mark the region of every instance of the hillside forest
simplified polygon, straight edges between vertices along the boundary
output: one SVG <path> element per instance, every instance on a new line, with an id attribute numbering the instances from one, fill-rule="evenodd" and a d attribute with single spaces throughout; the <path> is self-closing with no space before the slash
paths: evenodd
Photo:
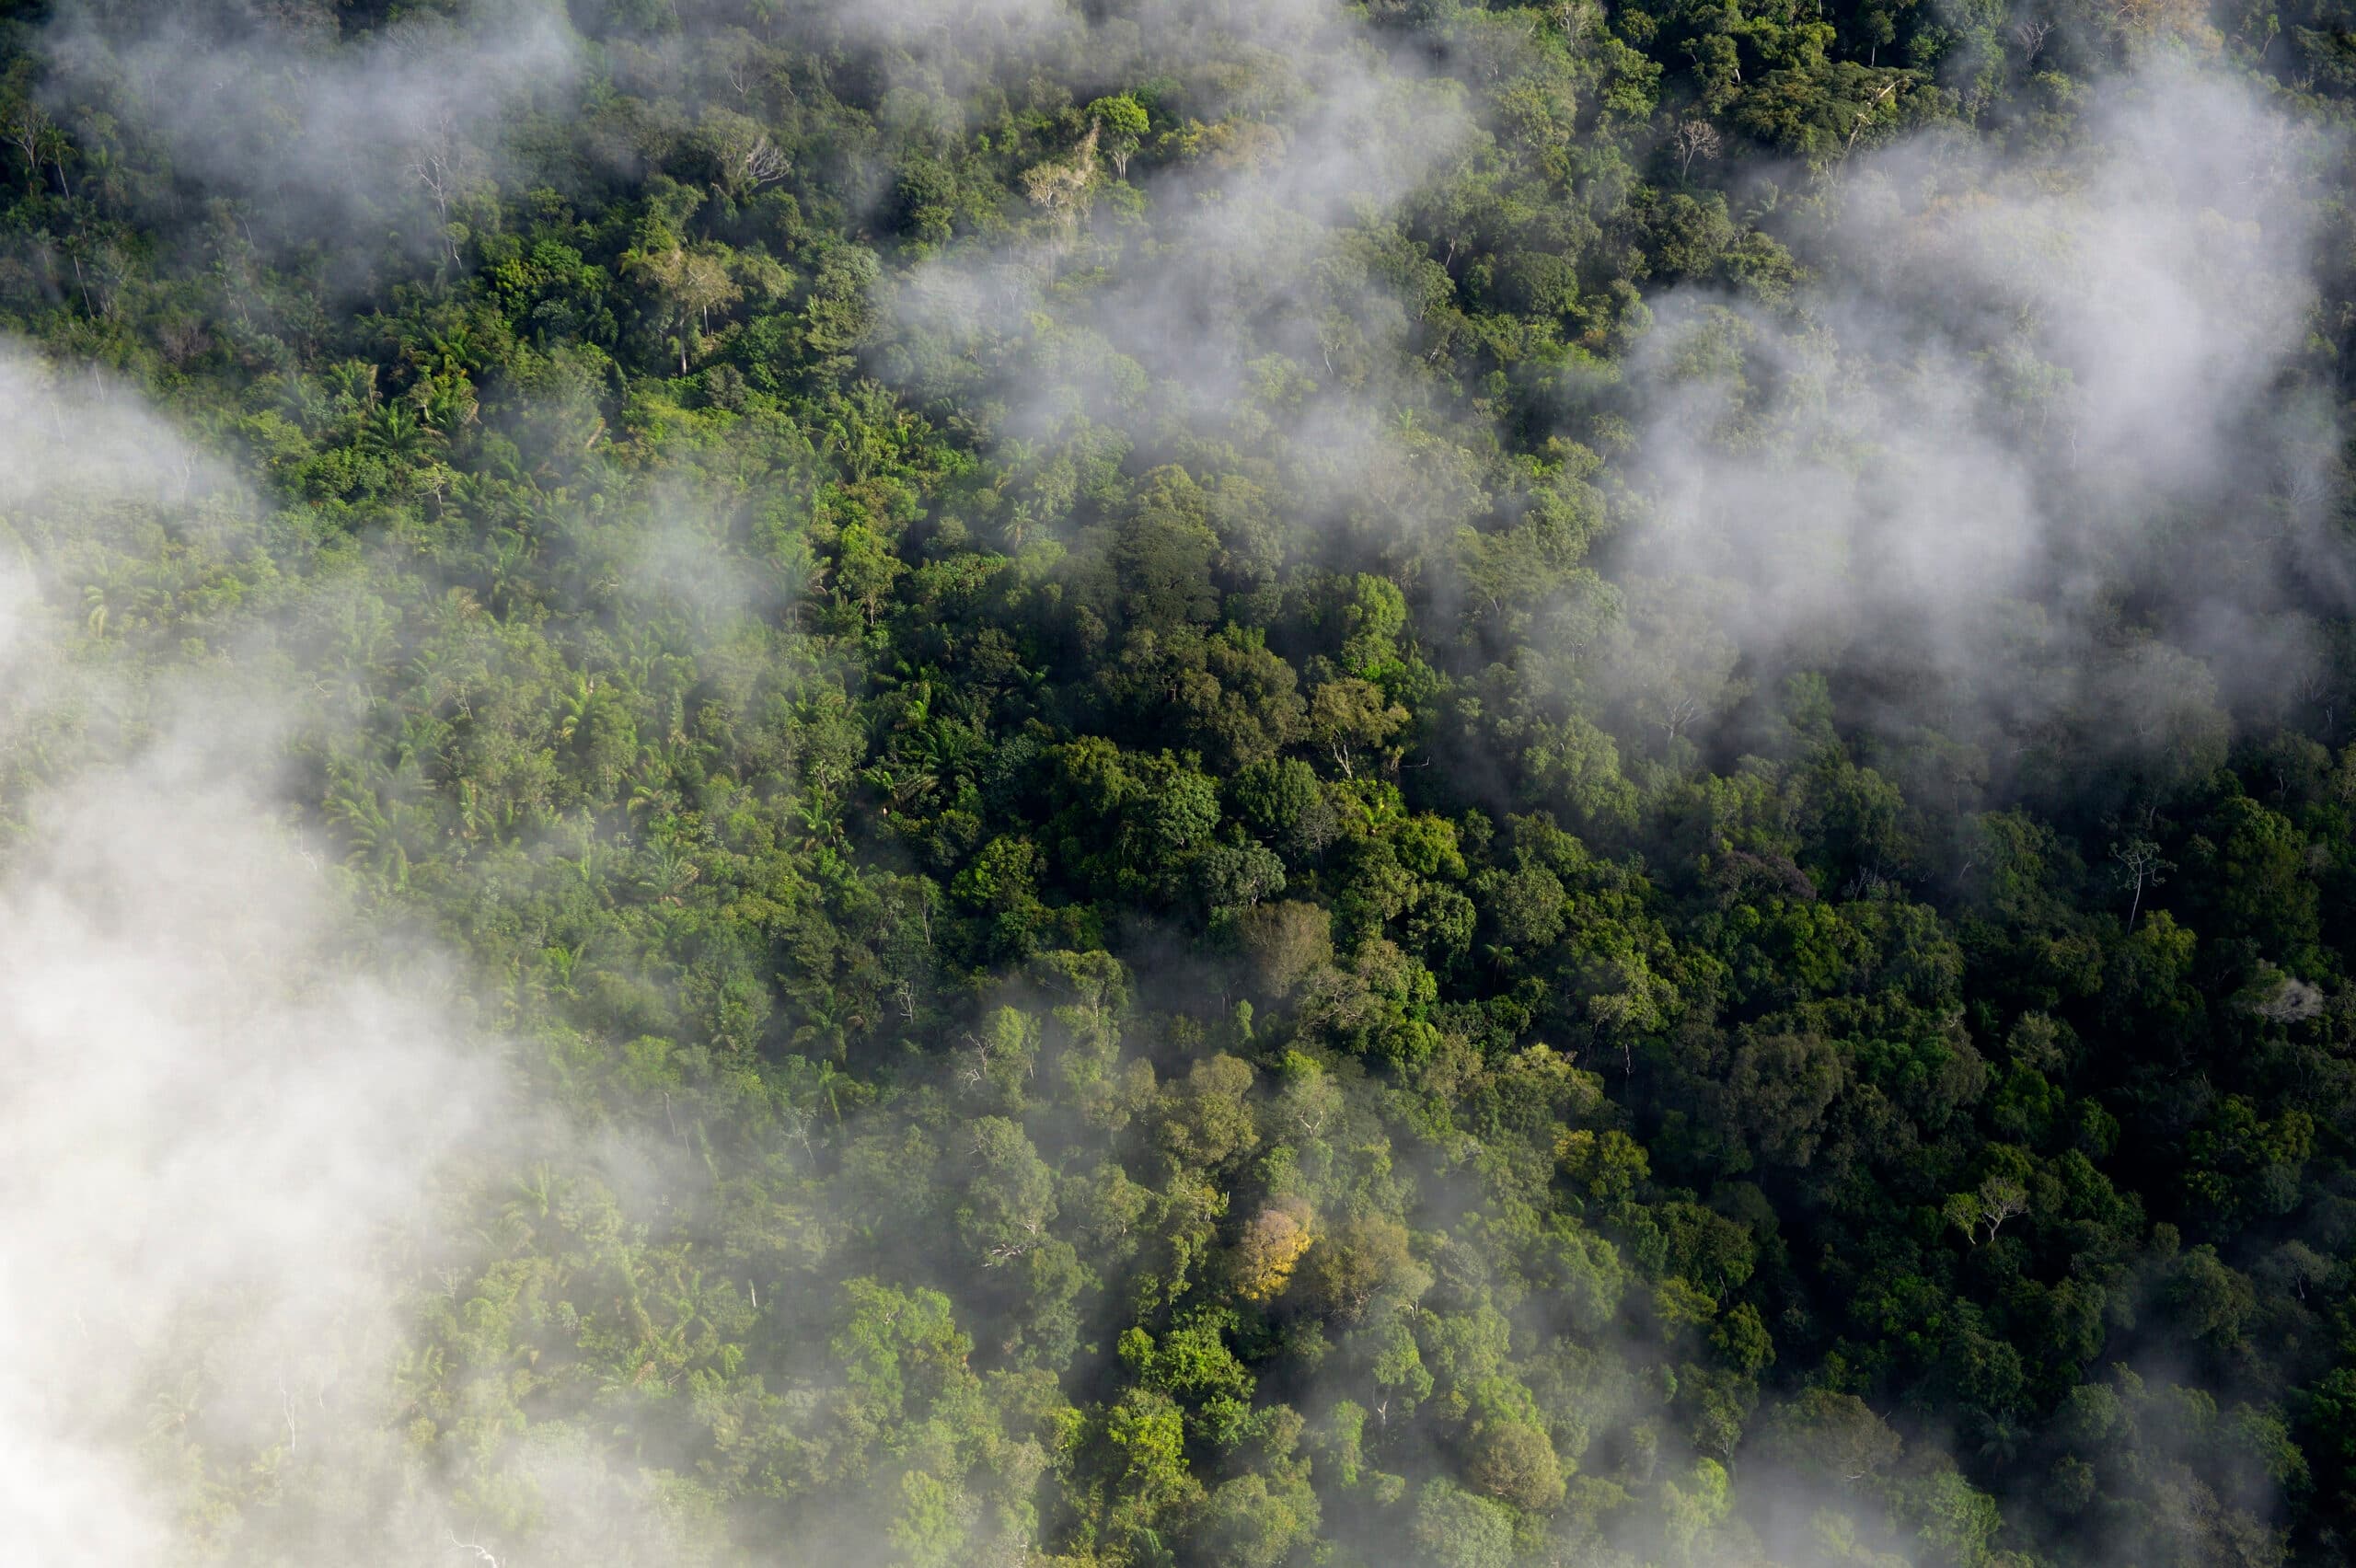
<path id="1" fill-rule="evenodd" d="M 2290 1568 L 2356 1553 L 2356 8 L 2323 0 L 0 0 L 0 1513 L 8 1561 L 50 1566 L 773 1564 L 787 1568 Z"/>

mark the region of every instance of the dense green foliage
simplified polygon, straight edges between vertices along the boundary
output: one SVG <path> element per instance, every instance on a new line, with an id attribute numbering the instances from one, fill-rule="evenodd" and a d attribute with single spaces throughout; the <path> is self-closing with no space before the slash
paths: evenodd
<path id="1" fill-rule="evenodd" d="M 1673 614 L 1600 552 L 1644 508 L 1620 377 L 1667 289 L 1696 286 L 1796 329 L 1846 167 L 1909 131 L 2030 160 L 2069 146 L 2092 82 L 2144 48 L 2207 61 L 2306 124 L 2339 124 L 2356 78 L 2345 3 L 2019 6 L 1378 0 L 1297 23 L 1295 61 L 1205 3 L 1181 48 L 1120 0 L 1089 4 L 1091 34 L 1022 45 L 986 19 L 870 31 L 792 0 L 573 0 L 580 75 L 517 95 L 497 117 L 334 150 L 363 175 L 312 177 L 295 71 L 253 70 L 250 113 L 202 147 L 40 6 L 7 6 L 0 321 L 61 366 L 153 398 L 262 498 L 252 527 L 225 490 L 123 525 L 29 507 L 9 527 L 93 668 L 245 670 L 289 698 L 288 787 L 377 926 L 459 953 L 475 1010 L 565 1115 L 677 1157 L 653 1198 L 557 1156 L 458 1198 L 485 1243 L 460 1280 L 419 1281 L 387 1435 L 518 1562 L 545 1511 L 517 1454 L 560 1447 L 652 1496 L 690 1560 L 929 1564 L 2258 1563 L 2340 1561 L 2356 1493 L 2356 689 L 2332 667 L 2289 692 L 2214 694 L 2126 594 L 2054 660 L 2163 661 L 2183 698 L 2130 744 L 2087 709 L 1956 717 L 1855 649 L 1807 666 L 1646 674 L 1629 630 Z M 339 1506 L 302 1458 L 218 1451 L 194 1428 L 156 1440 L 202 1541 L 252 1562 L 254 1520 Z M 2347 215 L 2326 201 L 2297 394 L 2344 405 L 2356 275 Z M 320 1 L 215 46 L 360 52 L 432 7 Z M 11 801 L 145 722 L 88 714 L 7 756 Z M 1276 177 L 1300 145 L 1380 149 L 1330 211 Z M 1343 137 L 1337 60 L 1398 96 Z M 2340 647 L 2333 605 L 2288 605 Z M 139 6 L 75 11 L 121 36 Z"/>

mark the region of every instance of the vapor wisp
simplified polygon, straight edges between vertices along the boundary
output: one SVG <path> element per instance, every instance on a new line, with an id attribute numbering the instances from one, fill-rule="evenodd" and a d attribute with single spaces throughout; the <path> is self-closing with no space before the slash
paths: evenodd
<path id="1" fill-rule="evenodd" d="M 1931 133 L 1854 162 L 1819 195 L 1830 222 L 1799 232 L 1813 280 L 1785 310 L 1694 287 L 1667 294 L 1627 372 L 1637 444 L 1627 464 L 1633 524 L 1611 555 L 1633 607 L 1617 676 L 1630 730 L 1702 733 L 1742 695 L 1737 671 L 1767 691 L 1790 669 L 1849 668 L 1892 726 L 1928 723 L 1980 744 L 2073 715 L 2085 734 L 2119 733 L 2123 755 L 2186 744 L 2205 703 L 2261 716 L 2287 712 L 2315 652 L 2312 614 L 2344 606 L 2351 579 L 2324 515 L 2339 435 L 2333 410 L 2286 375 L 2304 349 L 2313 300 L 2309 196 L 2328 175 L 2336 147 L 2223 77 L 2159 63 L 2099 86 L 2072 150 L 2015 158 Z"/>

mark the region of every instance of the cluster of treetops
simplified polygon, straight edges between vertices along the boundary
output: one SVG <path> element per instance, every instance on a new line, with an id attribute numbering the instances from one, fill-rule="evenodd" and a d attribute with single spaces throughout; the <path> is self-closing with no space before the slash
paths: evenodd
<path id="1" fill-rule="evenodd" d="M 297 798 L 375 921 L 461 954 L 478 1017 L 568 1114 L 676 1151 L 696 1181 L 649 1202 L 556 1159 L 453 1197 L 491 1241 L 462 1280 L 419 1281 L 385 1432 L 519 1562 L 548 1507 L 518 1455 L 571 1445 L 654 1501 L 691 1561 L 1054 1565 L 2257 1564 L 2344 1562 L 2356 1507 L 2356 689 L 2341 669 L 2265 711 L 2227 711 L 2155 761 L 2064 724 L 2002 740 L 1877 728 L 1855 670 L 1774 671 L 1733 705 L 1742 749 L 1633 717 L 1585 681 L 1558 622 L 1619 516 L 1609 414 L 1566 432 L 1547 390 L 1623 354 L 1657 289 L 1702 282 L 1775 309 L 1804 271 L 1727 182 L 1761 159 L 1803 193 L 1874 141 L 1934 121 L 1999 146 L 2066 143 L 2090 79 L 2169 38 L 2317 122 L 2345 121 L 2356 74 L 2347 0 L 2181 6 L 1670 0 L 1611 7 L 1373 0 L 1336 20 L 1461 80 L 1472 137 L 1405 202 L 1340 216 L 1302 305 L 1333 322 L 1326 363 L 1276 363 L 1229 409 L 1069 407 L 1016 432 L 994 367 L 919 342 L 889 302 L 913 269 L 1040 242 L 1065 271 L 1025 329 L 1045 343 L 1149 241 L 1158 179 L 1233 162 L 1314 108 L 1295 65 L 1210 25 L 1183 60 L 1066 47 L 1000 71 L 985 29 L 954 63 L 772 0 L 574 0 L 587 86 L 517 111 L 451 184 L 388 178 L 373 221 L 322 231 L 313 198 L 180 170 L 129 87 L 59 79 L 47 6 L 1 6 L 0 323 L 71 371 L 156 399 L 260 497 L 100 514 L 64 499 L 7 519 L 86 661 L 125 674 L 235 665 L 287 673 Z M 1299 377 L 1393 398 L 1406 527 L 1336 526 L 1285 430 Z M 199 1540 L 233 1555 L 341 1493 L 299 1455 L 208 1448 L 200 1423 L 152 1439 Z M 140 721 L 87 715 L 9 748 L 8 809 Z M 2352 301 L 2346 223 L 2302 374 L 2338 398 Z M 426 6 L 318 6 L 349 48 Z M 1369 298 L 1409 301 L 1392 337 L 1351 330 Z"/>

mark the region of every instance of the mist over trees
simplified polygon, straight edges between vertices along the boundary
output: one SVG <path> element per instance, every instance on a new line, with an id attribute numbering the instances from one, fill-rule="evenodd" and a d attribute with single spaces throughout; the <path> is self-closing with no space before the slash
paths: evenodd
<path id="1" fill-rule="evenodd" d="M 2313 3 L 1292 0 L 0 0 L 0 1559 L 40 1564 L 848 1564 L 854 1568 L 2087 1568 L 2339 1563 L 2356 1511 L 2356 616 L 2348 414 L 2356 388 L 2356 10 Z"/>

